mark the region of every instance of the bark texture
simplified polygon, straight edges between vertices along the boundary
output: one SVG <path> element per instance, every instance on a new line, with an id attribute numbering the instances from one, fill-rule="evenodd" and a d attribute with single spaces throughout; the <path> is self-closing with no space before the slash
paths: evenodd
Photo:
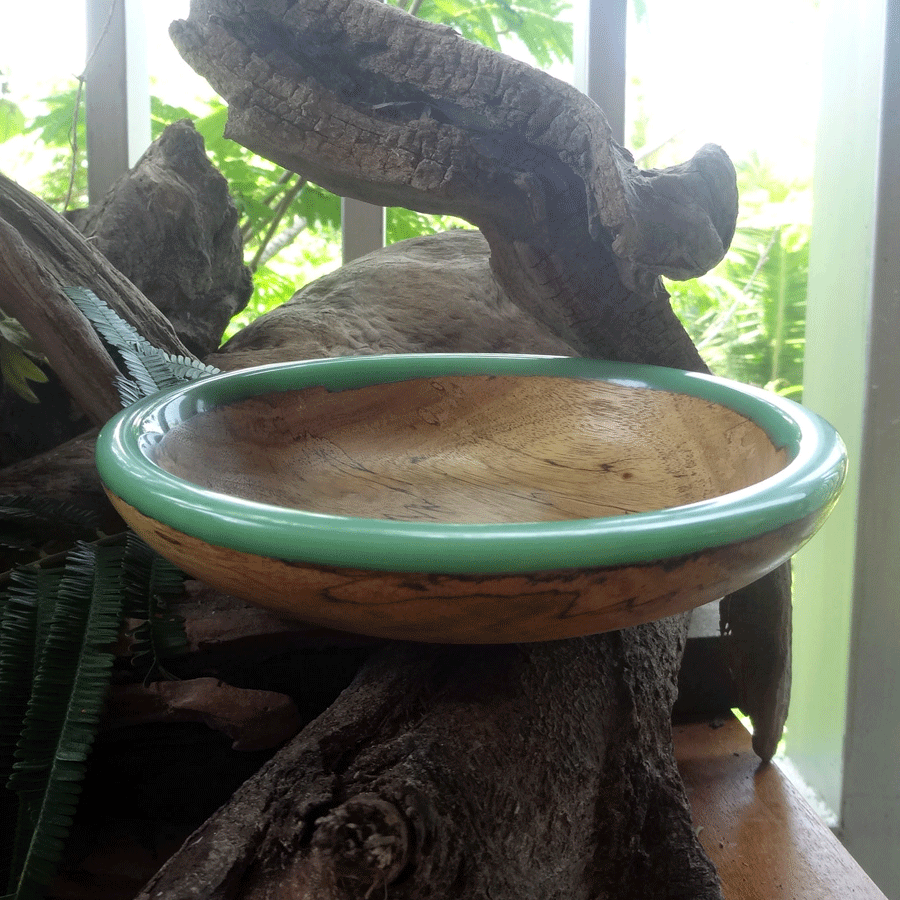
<path id="1" fill-rule="evenodd" d="M 99 204 L 71 213 L 70 219 L 94 247 L 166 317 L 182 342 L 194 355 L 202 357 L 217 348 L 230 319 L 247 305 L 252 288 L 249 270 L 244 266 L 237 211 L 226 182 L 206 157 L 202 138 L 190 122 L 184 121 L 169 126 Z"/>
<path id="2" fill-rule="evenodd" d="M 551 644 L 474 648 L 391 645 L 371 659 L 342 697 L 237 792 L 232 800 L 205 824 L 146 887 L 139 897 L 285 897 L 300 898 L 417 897 L 626 898 L 720 898 L 716 875 L 700 849 L 683 808 L 683 794 L 670 752 L 660 745 L 659 734 L 669 734 L 668 709 L 674 697 L 674 684 L 659 678 L 660 667 L 674 669 L 682 647 L 680 622 L 668 620 L 634 630 Z"/>
<path id="3" fill-rule="evenodd" d="M 480 232 L 460 230 L 402 241 L 353 262 L 303 287 L 287 302 L 251 323 L 205 361 L 226 370 L 262 363 L 331 356 L 410 352 L 523 352 L 556 355 L 576 355 L 573 347 L 508 298 L 490 271 L 490 249 Z"/>

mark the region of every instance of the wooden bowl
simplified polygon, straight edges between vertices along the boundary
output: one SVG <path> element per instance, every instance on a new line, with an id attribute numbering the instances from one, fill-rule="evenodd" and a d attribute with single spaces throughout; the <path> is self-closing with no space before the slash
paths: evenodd
<path id="1" fill-rule="evenodd" d="M 123 411 L 104 428 L 98 441 L 97 466 L 113 502 L 127 522 L 159 553 L 210 585 L 309 623 L 386 638 L 453 643 L 489 643 L 549 640 L 626 627 L 687 610 L 748 584 L 788 559 L 818 528 L 838 496 L 846 468 L 845 450 L 833 428 L 789 399 L 724 380 L 675 370 L 573 358 L 490 355 L 400 355 L 304 361 L 221 374 L 151 397 Z"/>

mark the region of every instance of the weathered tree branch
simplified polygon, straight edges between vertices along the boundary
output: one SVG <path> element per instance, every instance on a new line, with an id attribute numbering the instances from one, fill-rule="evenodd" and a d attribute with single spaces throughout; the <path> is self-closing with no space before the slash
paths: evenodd
<path id="1" fill-rule="evenodd" d="M 4 311 L 18 319 L 32 334 L 72 397 L 96 424 L 103 423 L 122 406 L 115 388 L 116 368 L 88 322 L 61 290 L 67 286 L 87 286 L 156 345 L 175 353 L 188 354 L 165 319 L 71 224 L 15 183 L 0 174 L 0 298 Z"/>
<path id="2" fill-rule="evenodd" d="M 737 198 L 731 165 L 720 148 L 706 147 L 692 162 L 663 172 L 638 172 L 629 153 L 616 146 L 600 109 L 582 93 L 532 68 L 463 39 L 451 29 L 422 21 L 394 7 L 357 0 L 318 0 L 298 4 L 207 0 L 193 3 L 190 21 L 173 23 L 171 35 L 182 53 L 230 102 L 229 135 L 339 193 L 436 212 L 453 212 L 478 222 L 502 220 L 514 231 L 547 191 L 578 189 L 586 196 L 587 225 L 595 237 L 606 228 L 617 243 L 617 256 L 636 270 L 651 269 L 678 279 L 700 275 L 721 259 L 733 233 Z"/>
<path id="3" fill-rule="evenodd" d="M 646 323 L 666 318 L 667 345 L 654 353 L 660 363 L 702 365 L 655 281 L 659 273 L 682 279 L 703 273 L 722 258 L 733 233 L 737 204 L 733 167 L 719 148 L 705 147 L 691 162 L 664 172 L 638 172 L 628 153 L 614 144 L 601 111 L 581 93 L 549 76 L 465 40 L 450 29 L 425 23 L 394 7 L 365 0 L 311 0 L 301 3 L 195 1 L 189 21 L 173 23 L 170 34 L 184 56 L 230 102 L 228 136 L 340 194 L 432 212 L 453 212 L 479 225 L 492 247 L 495 270 L 508 295 L 582 353 L 647 360 Z M 525 284 L 510 280 L 524 260 L 538 273 Z M 557 235 L 563 230 L 571 240 L 562 259 Z M 510 246 L 521 248 L 505 264 L 500 258 Z"/>
<path id="4" fill-rule="evenodd" d="M 291 897 L 330 900 L 382 896 L 387 888 L 391 897 L 505 897 L 570 900 L 603 896 L 705 900 L 720 897 L 717 879 L 692 832 L 674 762 L 656 735 L 669 733 L 667 718 L 675 684 L 659 674 L 676 669 L 682 643 L 680 622 L 669 620 L 587 640 L 489 648 L 392 646 L 375 656 L 337 702 L 245 785 L 146 886 L 139 899 Z"/>

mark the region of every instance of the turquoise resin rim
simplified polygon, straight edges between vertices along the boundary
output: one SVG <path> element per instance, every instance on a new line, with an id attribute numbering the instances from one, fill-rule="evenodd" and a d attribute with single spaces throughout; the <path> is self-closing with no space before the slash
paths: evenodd
<path id="1" fill-rule="evenodd" d="M 144 399 L 117 414 L 99 433 L 96 458 L 100 477 L 111 492 L 152 519 L 211 544 L 251 554 L 325 566 L 441 574 L 509 574 L 653 562 L 754 538 L 828 509 L 838 497 L 846 471 L 846 451 L 836 431 L 820 417 L 796 403 L 763 390 L 707 375 L 651 366 L 577 358 L 515 355 L 406 354 L 322 359 L 264 366 L 215 375 Z M 786 448 L 790 462 L 781 472 L 748 488 L 697 503 L 656 511 L 603 518 L 508 524 L 421 523 L 351 517 L 308 512 L 235 498 L 191 484 L 162 470 L 146 455 L 167 430 L 206 410 L 266 393 L 317 386 L 338 390 L 444 375 L 516 375 L 587 379 L 693 395 L 728 407 L 757 423 L 778 448 Z"/>

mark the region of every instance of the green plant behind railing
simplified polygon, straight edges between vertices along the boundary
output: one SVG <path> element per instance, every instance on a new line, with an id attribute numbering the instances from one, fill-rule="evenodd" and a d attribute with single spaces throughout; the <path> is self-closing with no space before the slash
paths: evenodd
<path id="1" fill-rule="evenodd" d="M 737 232 L 725 260 L 712 272 L 694 281 L 667 284 L 674 308 L 709 365 L 718 374 L 801 398 L 810 240 L 809 211 L 812 191 L 808 183 L 783 181 L 761 161 L 753 156 L 737 166 L 742 206 Z"/>

